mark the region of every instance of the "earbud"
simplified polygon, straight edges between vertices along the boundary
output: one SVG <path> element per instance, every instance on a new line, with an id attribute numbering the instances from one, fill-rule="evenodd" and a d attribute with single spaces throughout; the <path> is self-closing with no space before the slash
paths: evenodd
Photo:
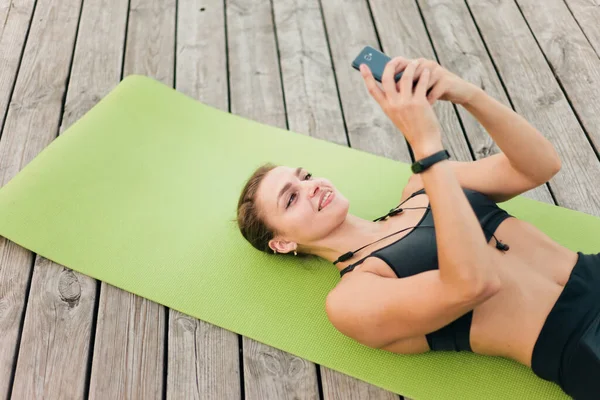
<path id="1" fill-rule="evenodd" d="M 499 241 L 497 241 L 496 246 L 496 248 L 502 251 L 506 251 L 510 249 L 509 245 L 503 243 Z"/>
<path id="2" fill-rule="evenodd" d="M 402 208 L 398 208 L 396 209 L 391 209 L 389 213 L 386 215 L 389 217 L 394 216 L 404 211 L 403 210 Z"/>
<path id="3" fill-rule="evenodd" d="M 350 251 L 340 256 L 337 260 L 333 262 L 334 265 L 338 263 L 338 262 L 342 262 L 346 261 L 350 259 L 354 256 L 354 252 Z"/>

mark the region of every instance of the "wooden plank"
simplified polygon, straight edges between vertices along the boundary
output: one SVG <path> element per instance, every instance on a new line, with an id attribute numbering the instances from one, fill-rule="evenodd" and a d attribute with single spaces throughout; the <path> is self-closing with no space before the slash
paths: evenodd
<path id="1" fill-rule="evenodd" d="M 40 392 L 35 395 L 53 398 L 82 398 L 86 396 L 85 389 L 93 322 L 96 293 L 96 280 L 38 256 L 34 268 L 26 320 L 23 330 L 19 360 L 33 365 L 35 372 L 24 370 L 24 376 L 17 375 L 16 383 L 30 381 L 29 385 Z M 61 132 L 77 120 L 114 87 L 120 81 L 123 39 L 128 0 L 91 0 L 84 3 L 61 128 Z"/>
<path id="2" fill-rule="evenodd" d="M 335 79 L 323 24 L 319 22 L 322 18 L 318 0 L 299 1 L 295 0 L 281 0 L 273 3 L 276 30 L 288 123 L 290 130 L 346 146 L 348 145 Z"/>
<path id="3" fill-rule="evenodd" d="M 419 0 L 418 3 L 425 19 L 427 27 L 441 64 L 464 79 L 477 85 L 485 90 L 487 94 L 509 107 L 512 107 L 483 42 L 464 2 L 458 2 L 450 0 Z M 465 108 L 458 106 L 457 108 L 470 144 L 477 160 L 502 151 L 483 127 Z M 554 203 L 547 185 L 542 185 L 522 195 L 543 202 Z"/>
<path id="4" fill-rule="evenodd" d="M 4 1 L 0 6 L 0 137 L 10 98 L 15 81 L 23 49 L 26 41 L 28 28 L 33 14 L 34 6 L 34 0 L 14 0 L 10 1 Z M 2 393 L 2 385 L 0 382 L 0 393 Z"/>
<path id="5" fill-rule="evenodd" d="M 323 400 L 346 400 L 359 399 L 380 400 L 410 400 L 399 395 L 358 379 L 328 368 L 321 367 L 322 373 L 321 377 L 323 390 Z"/>
<path id="6" fill-rule="evenodd" d="M 162 398 L 164 381 L 165 319 L 165 307 L 102 282 L 89 394 L 91 398 L 130 398 L 157 399 Z M 174 64 L 175 0 L 162 1 L 158 0 L 145 1 L 141 0 L 132 0 L 130 5 L 124 67 L 123 75 L 140 74 L 150 76 L 168 85 L 173 85 Z"/>
<path id="7" fill-rule="evenodd" d="M 37 4 L 30 32 L 7 115 L 0 147 L 0 181 L 5 184 L 56 138 L 78 21 L 81 0 L 49 1 Z M 53 344 L 56 337 L 72 343 L 75 350 L 82 342 L 81 337 L 72 331 L 90 322 L 84 316 L 89 303 L 77 299 L 78 292 L 88 292 L 90 286 L 78 286 L 67 270 L 59 279 L 59 287 L 53 288 L 65 296 L 58 303 L 54 301 L 55 308 L 70 307 L 66 320 L 58 324 L 54 319 L 54 307 L 50 314 L 42 315 L 40 304 L 50 300 L 43 289 L 48 289 L 38 277 L 50 274 L 49 261 L 38 256 L 35 277 L 30 293 L 17 360 L 12 391 L 12 398 L 33 398 L 42 395 L 51 398 L 58 397 L 62 387 L 63 394 L 83 394 L 85 370 L 81 373 L 75 363 L 62 370 L 51 369 L 55 364 L 66 365 L 66 354 L 56 351 L 42 351 L 44 343 Z M 24 307 L 25 296 L 24 292 L 34 254 L 6 240 L 3 247 L 3 271 L 2 282 L 19 289 L 19 293 L 10 287 L 2 297 L 7 299 L 7 318 L 3 320 L 2 331 L 6 330 L 10 340 L 14 340 L 14 334 L 18 331 Z M 12 376 L 2 377 L 3 395 L 11 390 L 7 385 Z M 15 354 L 12 348 L 8 354 Z M 3 347 L 8 343 L 3 340 Z"/>
<path id="8" fill-rule="evenodd" d="M 119 83 L 121 75 L 124 41 L 128 7 L 127 0 L 85 0 L 83 7 L 70 80 L 61 127 L 61 133 L 79 119 L 93 107 Z"/>
<path id="9" fill-rule="evenodd" d="M 600 55 L 600 0 L 564 0 L 572 13 L 592 46 L 594 47 L 596 54 Z"/>
<path id="10" fill-rule="evenodd" d="M 227 29 L 231 99 L 231 112 L 235 114 L 273 126 L 286 128 L 286 119 L 270 2 L 258 2 L 251 0 L 234 0 L 227 3 L 226 7 Z M 315 365 L 296 356 L 243 336 L 243 370 L 246 399 L 259 399 L 318 398 L 318 391 Z"/>
<path id="11" fill-rule="evenodd" d="M 589 100 L 596 98 L 600 92 L 600 59 L 574 19 L 563 0 L 546 0 L 543 7 L 539 7 L 539 3 L 529 0 L 518 0 L 518 4 L 554 72 L 579 119 L 596 149 L 600 151 L 600 102 Z M 596 26 L 600 23 L 597 19 Z"/>
<path id="12" fill-rule="evenodd" d="M 561 171 L 551 179 L 549 183 L 556 201 L 559 205 L 594 215 L 600 215 L 596 202 L 600 195 L 600 188 L 597 184 L 600 180 L 600 164 L 584 133 L 543 56 L 515 3 L 508 0 L 497 0 L 492 8 L 486 0 L 468 0 L 469 6 L 485 42 L 498 69 L 516 110 L 535 126 L 553 143 L 563 163 Z"/>
<path id="13" fill-rule="evenodd" d="M 388 158 L 405 162 L 411 162 L 407 143 L 403 136 L 383 112 L 378 104 L 369 96 L 360 73 L 351 67 L 351 63 L 365 45 L 369 45 L 375 48 L 379 48 L 376 34 L 369 10 L 366 2 L 358 1 L 349 2 L 341 0 L 322 1 L 322 9 L 341 102 L 351 147 Z"/>
<path id="14" fill-rule="evenodd" d="M 170 86 L 174 85 L 174 60 L 175 22 L 176 0 L 131 0 L 129 16 L 124 71 L 124 76 L 132 74 L 143 74 Z"/>
<path id="15" fill-rule="evenodd" d="M 18 348 L 21 319 L 24 311 L 25 299 L 28 287 L 28 281 L 33 261 L 33 254 L 27 250 L 0 236 L 0 398 L 5 398 L 9 394 Z M 30 0 L 16 1 L 0 5 L 0 18 L 2 22 L 0 30 L 0 148 L 8 147 L 8 134 L 4 139 L 5 143 L 1 142 L 4 123 L 23 50 L 29 25 L 33 15 L 34 1 Z M 7 156 L 5 152 L 4 157 L 0 158 L 0 187 L 7 183 L 16 174 L 16 170 L 6 173 L 1 172 L 11 164 L 20 161 L 16 160 L 7 163 Z"/>
<path id="16" fill-rule="evenodd" d="M 241 398 L 238 334 L 197 319 L 174 310 L 169 310 L 167 399 L 222 399 Z M 180 0 L 178 4 L 177 21 L 176 77 L 176 89 L 204 103 L 228 112 L 228 97 L 225 34 L 223 0 Z"/>
<path id="17" fill-rule="evenodd" d="M 597 184 L 600 177 L 600 166 L 596 157 L 575 116 L 517 7 L 512 1 L 498 0 L 492 10 L 484 0 L 469 0 L 468 3 L 489 50 L 501 75 L 516 110 L 541 131 L 553 143 L 563 162 L 562 170 L 550 180 L 550 186 L 559 205 L 595 215 L 598 211 L 592 200 L 598 198 L 600 189 Z"/>
<path id="18" fill-rule="evenodd" d="M 176 80 L 175 85 L 177 90 L 204 103 L 228 112 L 228 102 L 227 61 L 225 54 L 226 45 L 225 31 L 224 0 L 179 0 L 178 7 L 176 60 Z"/>
<path id="19" fill-rule="evenodd" d="M 24 329 L 20 356 L 21 360 L 34 359 L 38 373 L 27 376 L 44 380 L 40 383 L 34 382 L 33 386 L 42 388 L 45 396 L 60 397 L 68 394 L 70 398 L 83 397 L 95 296 L 95 280 L 38 257 L 36 264 L 43 263 L 42 268 L 36 266 L 32 280 L 32 288 L 26 323 Z M 105 0 L 86 2 L 84 7 L 78 41 L 62 127 L 68 126 L 76 120 L 117 84 L 120 77 L 122 46 L 127 2 L 122 0 L 120 5 Z M 15 382 L 20 382 L 19 374 Z M 62 338 L 55 342 L 54 337 Z"/>

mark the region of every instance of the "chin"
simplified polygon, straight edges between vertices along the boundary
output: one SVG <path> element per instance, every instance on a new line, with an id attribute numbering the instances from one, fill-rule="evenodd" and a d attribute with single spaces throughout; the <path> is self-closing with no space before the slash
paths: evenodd
<path id="1" fill-rule="evenodd" d="M 335 199 L 335 201 L 330 204 L 318 213 L 327 218 L 327 219 L 331 221 L 332 225 L 338 225 L 343 222 L 346 218 L 348 214 L 349 208 L 349 203 L 345 199 Z M 343 200 L 339 202 L 338 200 Z"/>

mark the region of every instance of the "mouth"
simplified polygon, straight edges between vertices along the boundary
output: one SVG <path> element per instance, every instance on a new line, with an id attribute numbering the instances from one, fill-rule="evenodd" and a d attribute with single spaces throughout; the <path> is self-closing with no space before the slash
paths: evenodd
<path id="1" fill-rule="evenodd" d="M 320 211 L 324 208 L 329 204 L 330 204 L 334 197 L 334 192 L 328 189 L 323 192 L 323 193 L 320 198 L 319 204 L 318 211 Z"/>

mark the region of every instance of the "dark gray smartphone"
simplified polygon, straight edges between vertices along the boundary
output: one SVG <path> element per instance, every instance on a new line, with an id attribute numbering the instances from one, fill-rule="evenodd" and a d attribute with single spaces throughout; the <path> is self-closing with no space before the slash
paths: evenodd
<path id="1" fill-rule="evenodd" d="M 366 46 L 353 61 L 352 65 L 355 69 L 360 71 L 360 64 L 367 64 L 376 80 L 381 83 L 383 73 L 385 66 L 391 59 L 390 57 L 370 46 Z M 400 80 L 404 72 L 399 72 L 394 78 L 396 83 Z"/>

